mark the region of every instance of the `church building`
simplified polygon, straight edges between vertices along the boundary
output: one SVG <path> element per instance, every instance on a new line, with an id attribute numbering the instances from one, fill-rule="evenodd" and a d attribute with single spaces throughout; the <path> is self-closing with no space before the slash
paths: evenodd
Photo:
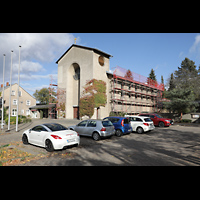
<path id="1" fill-rule="evenodd" d="M 108 116 L 110 112 L 110 108 L 109 103 L 110 99 L 108 93 L 109 95 L 109 85 L 110 85 L 107 73 L 109 70 L 110 65 L 109 60 L 111 55 L 97 49 L 73 44 L 58 60 L 56 63 L 58 64 L 58 89 L 66 92 L 66 99 L 65 110 L 66 108 L 65 117 L 68 119 L 79 118 L 79 106 L 80 96 L 83 91 L 83 87 L 86 85 L 86 81 L 93 79 L 102 80 L 106 83 L 107 103 L 105 107 L 100 107 L 97 114 L 97 110 L 96 108 L 92 118 L 102 118 Z"/>

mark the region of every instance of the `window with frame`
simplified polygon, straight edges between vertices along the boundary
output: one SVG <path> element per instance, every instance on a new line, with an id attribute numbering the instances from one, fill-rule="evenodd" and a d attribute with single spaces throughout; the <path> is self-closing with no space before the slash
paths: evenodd
<path id="1" fill-rule="evenodd" d="M 15 96 L 15 91 L 13 90 L 12 89 L 11 96 Z"/>
<path id="2" fill-rule="evenodd" d="M 31 105 L 31 101 L 30 100 L 26 100 L 26 105 L 30 106 Z"/>
<path id="3" fill-rule="evenodd" d="M 11 114 L 12 116 L 16 116 L 17 114 L 17 109 L 12 109 L 12 113 Z"/>
<path id="4" fill-rule="evenodd" d="M 15 99 L 13 99 L 13 105 L 17 105 L 17 100 Z"/>

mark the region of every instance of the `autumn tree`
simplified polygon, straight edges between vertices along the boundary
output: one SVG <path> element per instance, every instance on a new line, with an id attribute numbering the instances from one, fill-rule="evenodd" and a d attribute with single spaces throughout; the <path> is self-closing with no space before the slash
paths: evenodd
<path id="1" fill-rule="evenodd" d="M 128 80 L 133 80 L 133 76 L 131 71 L 128 69 L 124 77 L 125 78 L 130 79 Z"/>
<path id="2" fill-rule="evenodd" d="M 89 116 L 90 118 L 93 116 L 94 112 L 94 108 L 97 108 L 101 106 L 105 106 L 107 102 L 106 88 L 106 84 L 104 81 L 100 80 L 93 79 L 89 81 L 88 80 L 84 88 L 84 90 L 80 99 L 79 110 L 80 114 L 80 118 L 81 117 L 85 115 Z"/>

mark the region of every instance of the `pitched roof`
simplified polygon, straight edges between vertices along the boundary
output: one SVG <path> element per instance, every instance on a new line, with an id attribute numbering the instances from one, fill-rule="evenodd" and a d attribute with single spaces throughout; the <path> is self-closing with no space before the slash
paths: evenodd
<path id="1" fill-rule="evenodd" d="M 94 51 L 94 52 L 102 55 L 108 58 L 113 57 L 113 56 L 102 51 L 95 48 L 92 48 L 84 46 L 73 44 L 68 48 L 68 49 L 56 62 L 57 65 L 59 61 L 63 58 L 66 53 L 67 55 L 67 53 L 72 47 L 76 47 L 89 50 Z"/>

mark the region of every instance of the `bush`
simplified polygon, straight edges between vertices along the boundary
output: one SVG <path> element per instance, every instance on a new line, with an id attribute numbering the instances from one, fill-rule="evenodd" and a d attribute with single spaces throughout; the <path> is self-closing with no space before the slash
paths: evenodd
<path id="1" fill-rule="evenodd" d="M 10 122 L 11 126 L 12 124 L 16 124 L 16 117 L 15 116 L 11 116 L 10 118 Z M 19 115 L 18 117 L 18 123 L 19 125 L 22 121 Z M 6 124 L 8 124 L 8 118 L 6 118 L 5 121 Z"/>
<path id="2" fill-rule="evenodd" d="M 184 123 L 191 123 L 193 121 L 189 119 L 183 119 L 179 122 Z"/>

